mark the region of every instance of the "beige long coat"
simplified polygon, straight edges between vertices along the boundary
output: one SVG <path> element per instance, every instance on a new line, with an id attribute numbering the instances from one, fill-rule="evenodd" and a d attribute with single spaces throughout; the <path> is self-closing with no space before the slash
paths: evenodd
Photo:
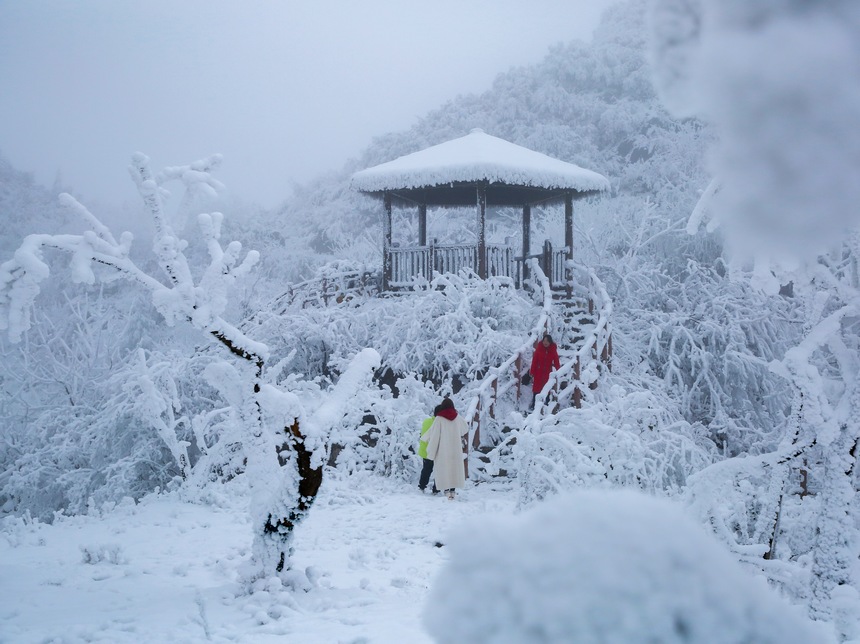
<path id="1" fill-rule="evenodd" d="M 468 427 L 459 414 L 453 421 L 438 415 L 424 437 L 427 441 L 427 450 L 428 458 L 434 461 L 433 473 L 436 487 L 440 490 L 445 490 L 465 487 L 464 456 L 462 445 L 462 437 L 468 433 Z"/>

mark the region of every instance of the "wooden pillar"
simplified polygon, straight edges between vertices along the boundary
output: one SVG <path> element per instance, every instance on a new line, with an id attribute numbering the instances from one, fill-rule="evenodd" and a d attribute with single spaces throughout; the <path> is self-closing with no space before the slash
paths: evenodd
<path id="1" fill-rule="evenodd" d="M 573 215 L 572 192 L 565 193 L 565 244 L 567 248 L 567 260 L 573 260 Z M 573 268 L 565 268 L 563 275 L 569 294 L 572 288 L 573 276 Z"/>
<path id="2" fill-rule="evenodd" d="M 392 210 L 391 197 L 390 193 L 386 191 L 383 196 L 384 209 L 383 232 L 383 256 L 382 287 L 383 291 L 389 290 L 389 286 L 392 278 L 392 265 L 390 251 L 392 240 Z"/>
<path id="3" fill-rule="evenodd" d="M 427 206 L 423 202 L 419 207 L 418 213 L 419 217 L 418 226 L 418 234 L 419 238 L 418 242 L 419 246 L 423 247 L 427 245 Z"/>
<path id="4" fill-rule="evenodd" d="M 477 260 L 478 272 L 478 276 L 482 279 L 487 279 L 487 272 L 486 232 L 485 228 L 486 222 L 486 184 L 480 183 L 477 189 L 478 232 L 478 239 L 477 250 L 478 256 Z"/>
<path id="5" fill-rule="evenodd" d="M 515 399 L 517 403 L 519 402 L 521 395 L 522 379 L 523 375 L 522 370 L 522 357 L 518 352 L 515 362 L 515 369 L 516 391 L 516 395 Z"/>
<path id="6" fill-rule="evenodd" d="M 523 250 L 522 254 L 523 260 L 522 278 L 524 282 L 529 276 L 529 268 L 527 264 L 527 259 L 530 253 L 530 240 L 531 218 L 531 205 L 523 205 L 522 226 Z"/>
<path id="7" fill-rule="evenodd" d="M 548 280 L 551 288 L 555 286 L 553 279 L 553 253 L 551 241 L 547 238 L 544 242 L 542 256 L 541 268 Z"/>
<path id="8" fill-rule="evenodd" d="M 565 194 L 565 244 L 568 248 L 567 257 L 569 259 L 573 259 L 573 214 L 572 193 L 569 192 Z"/>

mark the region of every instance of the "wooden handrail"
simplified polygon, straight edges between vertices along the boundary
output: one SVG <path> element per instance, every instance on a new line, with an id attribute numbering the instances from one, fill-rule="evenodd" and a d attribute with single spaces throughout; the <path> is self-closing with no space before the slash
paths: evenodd
<path id="1" fill-rule="evenodd" d="M 371 294 L 379 292 L 379 274 L 369 271 L 360 271 L 356 270 L 324 275 L 306 280 L 289 286 L 287 290 L 269 303 L 265 310 L 276 311 L 281 314 L 291 307 L 298 305 L 303 308 L 310 304 L 322 304 L 326 306 L 333 302 L 338 303 L 348 296 L 356 294 Z"/>
<path id="2" fill-rule="evenodd" d="M 594 381 L 583 382 L 583 365 L 600 361 L 611 369 L 612 340 L 609 325 L 613 306 L 604 286 L 592 271 L 578 266 L 568 259 L 566 267 L 573 274 L 578 272 L 583 280 L 574 280 L 574 284 L 581 286 L 584 281 L 588 283 L 587 293 L 593 295 L 588 300 L 590 312 L 594 312 L 596 299 L 597 319 L 595 325 L 572 358 L 561 365 L 560 369 L 551 373 L 549 381 L 538 395 L 533 414 L 540 414 L 551 393 L 555 396 L 556 405 L 560 404 L 563 391 L 559 391 L 562 383 L 568 381 L 574 383 L 569 396 L 577 407 L 581 404 L 582 385 L 592 386 Z M 473 436 L 469 443 L 476 447 L 480 445 L 480 434 L 481 424 L 486 412 L 494 409 L 498 397 L 516 387 L 516 399 L 520 397 L 521 377 L 524 371 L 525 358 L 532 352 L 534 341 L 549 329 L 549 324 L 552 314 L 552 292 L 549 280 L 538 265 L 537 258 L 528 258 L 533 275 L 543 292 L 543 302 L 541 315 L 529 335 L 529 340 L 515 351 L 511 357 L 499 366 L 490 370 L 481 383 L 467 409 L 466 418 L 471 419 Z M 590 377 L 595 370 L 587 370 Z"/>
<path id="3" fill-rule="evenodd" d="M 583 384 L 593 388 L 596 383 L 596 379 L 599 369 L 588 369 L 585 365 L 605 364 L 608 370 L 611 370 L 611 339 L 610 321 L 612 313 L 612 303 L 604 286 L 591 269 L 586 271 L 590 285 L 589 292 L 598 299 L 595 306 L 594 299 L 589 299 L 589 310 L 593 313 L 596 307 L 598 317 L 593 327 L 572 359 L 550 374 L 550 379 L 538 396 L 538 400 L 542 405 L 546 403 L 549 396 L 555 394 L 556 406 L 560 405 L 561 399 L 563 393 L 561 383 L 568 382 L 574 383 L 568 397 L 574 398 L 574 403 L 578 407 L 581 400 Z M 585 270 L 571 263 L 571 270 Z M 590 377 L 587 382 L 583 381 L 583 371 Z M 537 402 L 534 408 L 539 408 Z"/>
<path id="4" fill-rule="evenodd" d="M 497 398 L 515 386 L 519 400 L 524 360 L 533 351 L 534 342 L 548 330 L 552 309 L 552 292 L 548 281 L 535 258 L 529 258 L 530 267 L 536 280 L 541 286 L 543 293 L 543 301 L 541 314 L 529 334 L 529 339 L 522 345 L 502 364 L 489 370 L 469 404 L 465 416 L 472 421 L 472 438 L 469 444 L 480 446 L 480 430 L 482 411 L 494 409 Z M 513 378 L 509 377 L 513 368 Z M 507 376 L 503 382 L 503 376 Z"/>
<path id="5" fill-rule="evenodd" d="M 463 268 L 478 273 L 478 246 L 474 244 L 430 244 L 425 246 L 398 247 L 393 246 L 388 249 L 388 257 L 391 270 L 389 285 L 394 288 L 404 288 L 412 286 L 416 280 L 432 281 L 435 273 L 458 273 Z M 549 276 L 551 284 L 560 284 L 564 282 L 564 265 L 568 252 L 567 246 L 555 250 L 548 242 L 543 252 L 523 258 L 516 255 L 514 248 L 505 244 L 486 244 L 486 263 L 489 276 L 512 278 L 518 288 L 523 284 L 523 264 L 531 258 L 541 259 L 543 272 Z"/>

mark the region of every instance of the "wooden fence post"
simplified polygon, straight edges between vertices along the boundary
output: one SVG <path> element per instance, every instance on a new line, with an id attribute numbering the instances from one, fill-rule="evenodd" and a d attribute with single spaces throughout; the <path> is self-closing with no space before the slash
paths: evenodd
<path id="1" fill-rule="evenodd" d="M 477 442 L 478 445 L 480 440 L 481 418 L 481 413 L 482 399 L 479 395 L 478 401 L 476 407 L 475 414 L 473 418 L 473 422 L 475 426 L 475 430 L 474 434 L 473 443 Z"/>
<path id="2" fill-rule="evenodd" d="M 495 419 L 495 404 L 497 400 L 498 384 L 498 376 L 494 377 L 492 387 L 493 391 L 493 395 L 492 400 L 490 404 L 489 412 L 490 418 Z"/>
<path id="3" fill-rule="evenodd" d="M 608 350 L 607 363 L 607 368 L 611 373 L 612 367 L 612 356 L 613 352 L 612 343 L 612 335 L 613 334 L 609 333 L 607 343 Z"/>
<path id="4" fill-rule="evenodd" d="M 521 397 L 522 373 L 522 356 L 518 353 L 515 363 L 516 392 L 516 402 L 518 403 Z"/>
<path id="5" fill-rule="evenodd" d="M 542 260 L 543 266 L 541 267 L 548 280 L 551 289 L 553 287 L 552 272 L 552 244 L 547 238 L 544 243 Z"/>

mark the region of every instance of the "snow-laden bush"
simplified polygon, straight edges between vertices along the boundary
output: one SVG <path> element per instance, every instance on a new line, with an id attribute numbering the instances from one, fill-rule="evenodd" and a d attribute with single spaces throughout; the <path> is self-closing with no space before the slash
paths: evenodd
<path id="1" fill-rule="evenodd" d="M 596 401 L 580 409 L 567 408 L 548 416 L 530 415 L 522 424 L 522 428 L 515 435 L 516 441 L 508 467 L 517 473 L 520 507 L 557 493 L 581 487 L 633 487 L 657 494 L 676 494 L 683 489 L 689 476 L 714 461 L 716 452 L 701 426 L 691 425 L 675 412 L 670 399 L 639 388 L 625 389 L 617 379 L 608 378 L 600 384 L 608 390 Z M 505 450 L 497 450 L 498 456 L 491 454 L 496 470 L 504 462 Z"/>
<path id="2" fill-rule="evenodd" d="M 799 609 L 786 603 L 771 590 L 762 578 L 749 575 L 704 528 L 691 521 L 675 504 L 632 491 L 587 491 L 555 498 L 516 516 L 475 517 L 449 539 L 450 557 L 434 583 L 424 611 L 424 625 L 437 643 L 528 643 L 685 644 L 824 644 L 837 641 L 826 626 L 809 622 Z"/>
<path id="3" fill-rule="evenodd" d="M 188 477 L 195 460 L 188 450 L 193 441 L 189 415 L 201 404 L 192 391 L 182 391 L 181 380 L 189 378 L 194 363 L 180 354 L 147 354 L 141 349 L 97 382 L 90 382 L 85 397 L 77 405 L 58 405 L 39 414 L 23 435 L 17 435 L 13 454 L 8 446 L 5 451 L 8 460 L 0 477 L 0 497 L 5 501 L 4 512 L 28 512 L 43 520 L 49 520 L 58 509 L 74 515 L 127 496 L 136 499 L 151 491 Z"/>
<path id="4" fill-rule="evenodd" d="M 625 280 L 635 284 L 626 295 L 615 325 L 620 358 L 633 366 L 645 358 L 652 373 L 661 378 L 676 399 L 686 421 L 707 425 L 711 437 L 730 455 L 773 447 L 774 432 L 784 419 L 791 396 L 783 380 L 769 369 L 769 363 L 782 355 L 799 330 L 792 309 L 793 300 L 779 296 L 768 296 L 696 262 L 689 260 L 685 275 L 672 280 L 655 264 L 641 265 L 626 275 Z"/>
<path id="5" fill-rule="evenodd" d="M 815 546 L 815 528 L 821 500 L 817 494 L 805 496 L 801 494 L 801 473 L 796 471 L 784 481 L 789 469 L 776 452 L 757 456 L 740 456 L 716 462 L 691 476 L 683 496 L 693 515 L 704 525 L 708 525 L 719 539 L 747 566 L 764 574 L 792 597 L 808 597 L 809 591 L 811 553 Z"/>
<path id="6" fill-rule="evenodd" d="M 114 543 L 109 544 L 87 545 L 80 545 L 81 555 L 81 562 L 88 565 L 106 564 L 115 565 L 122 565 L 128 563 L 128 558 L 121 545 Z"/>
<path id="7" fill-rule="evenodd" d="M 462 379 L 470 379 L 489 366 L 503 362 L 517 349 L 539 313 L 532 302 L 503 279 L 477 280 L 462 276 L 444 275 L 414 292 L 371 299 L 356 298 L 326 307 L 291 310 L 284 316 L 261 316 L 255 334 L 264 339 L 277 358 L 282 358 L 294 350 L 290 368 L 313 376 L 325 375 L 362 347 L 374 347 L 381 355 L 384 367 L 398 374 L 420 373 L 440 383 L 456 375 Z"/>
<path id="8" fill-rule="evenodd" d="M 416 455 L 421 422 L 430 415 L 441 399 L 432 384 L 412 375 L 397 380 L 396 385 L 400 395 L 395 399 L 387 386 L 366 390 L 357 395 L 350 409 L 330 435 L 331 457 L 332 464 L 338 471 L 346 473 L 364 470 L 405 481 L 417 479 L 421 459 Z"/>

